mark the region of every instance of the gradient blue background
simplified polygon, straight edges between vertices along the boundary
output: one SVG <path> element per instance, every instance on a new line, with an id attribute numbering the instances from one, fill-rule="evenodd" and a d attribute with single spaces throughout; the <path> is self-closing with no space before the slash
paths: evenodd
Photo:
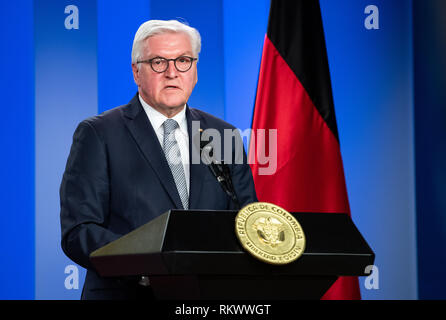
<path id="1" fill-rule="evenodd" d="M 22 1 L 0 3 L 1 77 L 2 115 L 0 119 L 1 175 L 0 200 L 2 204 L 0 230 L 0 299 L 76 299 L 80 297 L 85 271 L 79 267 L 79 289 L 65 289 L 65 267 L 73 264 L 60 249 L 59 205 L 58 190 L 75 127 L 83 119 L 129 101 L 136 91 L 130 67 L 130 53 L 134 34 L 141 23 L 149 19 L 183 19 L 201 31 L 202 49 L 198 66 L 198 83 L 189 101 L 191 106 L 200 108 L 227 120 L 242 130 L 250 128 L 262 47 L 267 25 L 269 0 L 166 1 L 134 0 L 121 1 L 89 0 L 64 1 Z M 446 268 L 446 205 L 444 194 L 445 162 L 445 60 L 446 52 L 445 25 L 439 12 L 446 12 L 443 1 L 377 0 L 320 0 L 342 153 L 353 220 L 376 253 L 376 264 L 379 270 L 379 290 L 366 290 L 363 278 L 359 278 L 363 299 L 444 299 L 446 282 L 441 272 Z M 364 28 L 365 6 L 373 4 L 379 8 L 379 30 L 368 30 Z M 79 30 L 66 30 L 64 7 L 70 4 L 79 7 Z"/>

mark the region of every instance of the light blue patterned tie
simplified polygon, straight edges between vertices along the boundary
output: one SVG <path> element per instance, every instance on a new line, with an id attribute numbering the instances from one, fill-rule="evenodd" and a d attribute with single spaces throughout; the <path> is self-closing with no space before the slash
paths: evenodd
<path id="1" fill-rule="evenodd" d="M 186 182 L 183 164 L 182 165 L 180 150 L 174 133 L 175 129 L 179 128 L 178 122 L 172 119 L 167 119 L 163 124 L 164 131 L 163 148 L 165 155 L 173 176 L 184 209 L 188 209 L 188 205 L 189 199 Z"/>

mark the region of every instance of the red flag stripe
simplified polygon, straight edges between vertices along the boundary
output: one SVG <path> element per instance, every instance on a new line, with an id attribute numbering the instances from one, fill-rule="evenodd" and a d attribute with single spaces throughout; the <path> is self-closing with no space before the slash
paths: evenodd
<path id="1" fill-rule="evenodd" d="M 274 175 L 258 175 L 260 167 L 257 156 L 252 166 L 258 197 L 264 201 L 273 202 L 289 211 L 306 212 L 330 212 L 349 213 L 349 209 L 339 145 L 335 137 L 322 118 L 298 79 L 280 55 L 272 43 L 265 37 L 258 88 L 254 114 L 253 129 L 277 129 L 277 169 Z M 254 145 L 256 141 L 252 138 L 250 148 L 250 156 L 254 156 Z M 272 148 L 265 146 L 267 150 Z"/>

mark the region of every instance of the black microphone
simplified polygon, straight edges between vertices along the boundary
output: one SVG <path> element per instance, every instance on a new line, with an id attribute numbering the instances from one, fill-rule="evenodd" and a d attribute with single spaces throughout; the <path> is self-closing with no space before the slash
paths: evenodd
<path id="1" fill-rule="evenodd" d="M 203 161 L 209 168 L 211 172 L 217 180 L 222 188 L 225 192 L 231 199 L 236 206 L 237 210 L 241 208 L 234 188 L 228 165 L 221 161 L 216 160 L 211 154 L 213 155 L 213 148 L 212 144 L 206 141 L 200 141 L 200 149 L 201 157 Z"/>

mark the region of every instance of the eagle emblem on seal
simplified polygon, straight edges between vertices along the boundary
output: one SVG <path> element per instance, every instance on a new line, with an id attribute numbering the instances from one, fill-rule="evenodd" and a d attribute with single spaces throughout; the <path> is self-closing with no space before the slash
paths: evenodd
<path id="1" fill-rule="evenodd" d="M 261 242 L 274 248 L 285 240 L 285 236 L 284 227 L 282 223 L 277 219 L 273 217 L 260 217 L 254 222 L 253 227 L 257 234 Z"/>

